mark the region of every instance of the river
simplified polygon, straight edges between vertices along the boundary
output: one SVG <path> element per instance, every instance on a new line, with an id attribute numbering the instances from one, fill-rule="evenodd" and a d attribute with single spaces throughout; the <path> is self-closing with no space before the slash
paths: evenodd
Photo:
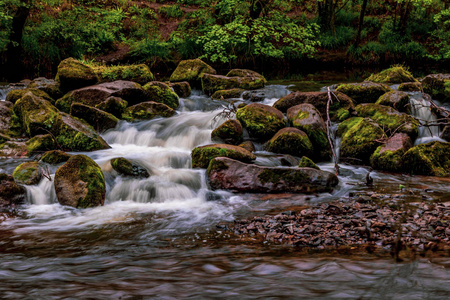
<path id="1" fill-rule="evenodd" d="M 324 202 L 346 196 L 351 191 L 369 189 L 362 183 L 368 170 L 364 167 L 342 165 L 339 187 L 332 194 L 306 195 L 250 195 L 208 190 L 204 170 L 190 168 L 190 152 L 194 146 L 211 143 L 211 131 L 224 120 L 215 117 L 226 103 L 213 101 L 195 90 L 189 98 L 183 99 L 177 115 L 168 119 L 157 119 L 135 123 L 122 122 L 114 129 L 103 134 L 103 138 L 111 145 L 111 149 L 86 153 L 102 167 L 107 183 L 105 206 L 81 210 L 61 206 L 57 202 L 52 182 L 44 178 L 39 185 L 27 187 L 28 203 L 16 214 L 0 213 L 0 299 L 7 299 L 211 299 L 220 298 L 255 299 L 289 298 L 344 299 L 447 299 L 450 292 L 450 261 L 448 257 L 418 259 L 400 264 L 389 258 L 370 255 L 333 255 L 318 252 L 306 254 L 288 246 L 264 244 L 241 240 L 216 225 L 242 218 L 265 214 L 273 214 L 311 203 Z M 448 181 L 434 178 L 406 176 L 372 172 L 376 189 L 385 193 L 395 193 L 400 183 L 419 191 L 427 187 L 430 191 L 428 201 L 449 201 Z M 129 179 L 116 175 L 108 161 L 119 156 L 134 160 L 148 169 L 152 175 L 146 179 Z M 266 88 L 266 105 L 289 93 L 286 86 L 272 85 Z M 0 159 L 0 172 L 11 173 L 24 159 Z M 263 165 L 280 165 L 279 160 L 263 151 L 258 151 L 257 163 Z M 333 163 L 322 163 L 319 167 L 332 171 Z M 53 177 L 57 168 L 50 168 Z M 420 197 L 410 201 L 423 201 Z"/>

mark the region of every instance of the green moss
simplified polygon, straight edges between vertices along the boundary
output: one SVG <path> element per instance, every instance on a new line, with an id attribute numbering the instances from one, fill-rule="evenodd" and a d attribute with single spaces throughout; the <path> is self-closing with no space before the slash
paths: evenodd
<path id="1" fill-rule="evenodd" d="M 61 98 L 59 99 L 55 102 L 55 106 L 61 111 L 66 113 L 70 113 L 70 109 L 73 102 L 74 103 L 76 100 L 72 93 L 68 93 Z"/>
<path id="2" fill-rule="evenodd" d="M 207 175 L 208 177 L 211 172 L 221 171 L 222 170 L 226 170 L 229 168 L 227 164 L 222 161 L 213 159 L 211 159 L 208 166 L 207 171 Z"/>
<path id="3" fill-rule="evenodd" d="M 303 156 L 300 161 L 298 167 L 306 167 L 313 168 L 319 170 L 321 169 L 309 158 L 305 156 Z"/>
<path id="4" fill-rule="evenodd" d="M 201 79 L 202 85 L 202 89 L 205 94 L 210 95 L 217 91 L 221 90 L 225 90 L 238 88 L 246 90 L 250 90 L 257 89 L 264 87 L 266 82 L 264 78 L 242 77 L 229 77 L 218 75 L 205 74 Z"/>
<path id="5" fill-rule="evenodd" d="M 120 158 L 113 158 L 110 162 L 113 168 L 120 173 L 131 175 L 133 174 L 133 164 L 128 160 L 122 157 L 118 157 Z"/>
<path id="6" fill-rule="evenodd" d="M 266 145 L 266 149 L 271 152 L 295 155 L 296 156 L 307 155 L 312 154 L 313 146 L 310 140 L 307 135 L 303 132 L 299 130 L 292 128 L 286 128 L 278 132 Z"/>
<path id="7" fill-rule="evenodd" d="M 194 148 L 191 153 L 192 163 L 193 168 L 207 168 L 211 160 L 216 157 L 226 157 L 244 162 L 249 162 L 257 158 L 251 153 L 242 148 L 235 146 L 223 144 L 214 144 L 216 145 L 211 145 L 199 147 Z"/>
<path id="8" fill-rule="evenodd" d="M 363 83 L 358 83 L 342 84 L 338 86 L 337 91 L 345 94 L 354 100 L 355 103 L 373 103 L 378 100 L 379 97 L 388 92 L 393 90 L 387 86 L 383 84 L 368 82 L 361 82 Z"/>
<path id="9" fill-rule="evenodd" d="M 55 149 L 56 148 L 56 144 L 54 139 L 52 135 L 51 134 L 48 134 L 44 135 L 39 135 L 32 138 L 26 142 L 26 145 L 27 151 L 29 155 L 34 154 L 38 152 L 42 152 Z"/>
<path id="10" fill-rule="evenodd" d="M 14 103 L 21 98 L 28 92 L 30 92 L 37 97 L 43 98 L 53 104 L 56 101 L 45 92 L 41 90 L 33 88 L 26 88 L 28 89 L 15 90 L 11 90 L 8 94 L 6 98 L 6 102 L 7 101 Z"/>
<path id="11" fill-rule="evenodd" d="M 336 111 L 337 120 L 340 122 L 342 122 L 350 117 L 350 111 L 349 113 L 348 109 L 340 108 Z"/>
<path id="12" fill-rule="evenodd" d="M 383 70 L 383 71 L 377 74 L 373 74 L 365 80 L 378 83 L 382 83 L 393 84 L 407 82 L 417 82 L 417 81 L 409 71 L 405 67 L 401 66 L 397 65 L 399 66 L 394 66 L 388 69 Z"/>
<path id="13" fill-rule="evenodd" d="M 198 88 L 201 84 L 201 80 L 202 76 L 206 73 L 211 74 L 216 74 L 216 71 L 210 66 L 199 59 L 195 59 L 191 60 L 185 60 L 181 61 L 170 77 L 170 81 L 173 82 L 187 81 L 193 86 Z"/>
<path id="14" fill-rule="evenodd" d="M 39 183 L 40 180 L 42 176 L 42 174 L 40 170 L 40 167 L 38 162 L 25 162 L 16 167 L 12 175 L 15 181 L 22 184 L 31 185 Z"/>
<path id="15" fill-rule="evenodd" d="M 407 173 L 434 176 L 449 176 L 450 172 L 450 143 L 436 141 L 430 143 L 418 145 L 408 150 L 402 157 L 404 169 Z"/>
<path id="16" fill-rule="evenodd" d="M 98 78 L 93 69 L 79 61 L 72 58 L 67 58 L 59 63 L 57 74 L 55 78 L 56 81 L 60 82 L 62 91 L 68 91 L 80 88 L 85 86 L 92 85 L 98 82 Z"/>
<path id="17" fill-rule="evenodd" d="M 408 111 L 409 107 L 409 97 L 407 93 L 396 91 L 392 91 L 383 95 L 377 100 L 375 104 L 389 106 L 399 111 L 406 112 Z"/>
<path id="18" fill-rule="evenodd" d="M 162 103 L 150 102 L 144 102 L 127 108 L 122 115 L 122 119 L 126 120 L 130 122 L 137 120 L 147 120 L 152 119 L 158 116 L 165 117 L 171 117 L 176 113 L 173 109 Z"/>
<path id="19" fill-rule="evenodd" d="M 176 93 L 171 90 L 169 86 L 162 82 L 158 82 L 154 81 L 156 82 L 151 82 L 145 85 L 143 88 L 146 92 L 148 96 L 149 101 L 152 101 L 165 104 L 171 108 L 176 109 L 179 105 L 179 99 Z"/>
<path id="20" fill-rule="evenodd" d="M 422 82 L 424 92 L 430 94 L 433 99 L 445 101 L 450 101 L 450 93 L 449 89 L 450 81 L 450 74 L 433 74 L 425 77 Z"/>
<path id="21" fill-rule="evenodd" d="M 53 150 L 45 153 L 44 154 L 40 159 L 40 161 L 53 165 L 55 165 L 68 161 L 69 158 L 70 160 L 71 155 L 59 150 Z"/>
<path id="22" fill-rule="evenodd" d="M 279 183 L 280 181 L 284 181 L 287 185 L 293 184 L 297 184 L 301 182 L 304 182 L 310 178 L 302 172 L 298 170 L 292 169 L 267 168 L 261 172 L 258 176 L 258 178 L 262 184 L 268 183 L 269 182 L 275 184 Z"/>
<path id="23" fill-rule="evenodd" d="M 387 150 L 380 154 L 382 147 L 383 146 L 379 146 L 376 150 L 371 156 L 370 161 L 372 167 L 377 170 L 381 170 L 391 172 L 402 172 L 403 168 L 402 156 L 406 152 L 402 149 L 394 151 Z"/>
<path id="24" fill-rule="evenodd" d="M 241 123 L 249 132 L 250 136 L 263 139 L 268 139 L 272 137 L 277 131 L 284 127 L 285 127 L 286 123 L 281 113 L 277 110 L 271 107 L 266 106 L 261 104 L 251 104 L 237 110 L 236 117 Z"/>
<path id="25" fill-rule="evenodd" d="M 219 90 L 215 91 L 212 95 L 211 98 L 217 100 L 221 100 L 233 98 L 240 98 L 242 94 L 245 90 L 240 88 L 233 88 L 235 89 Z"/>
<path id="26" fill-rule="evenodd" d="M 221 125 L 217 128 L 212 131 L 211 136 L 212 140 L 216 140 L 223 141 L 227 143 L 235 145 L 240 143 L 243 139 L 243 132 L 242 127 L 239 121 L 235 120 L 227 120 Z"/>
<path id="27" fill-rule="evenodd" d="M 95 72 L 102 82 L 112 81 L 119 80 L 126 80 L 136 82 L 140 84 L 145 84 L 150 81 L 154 80 L 154 77 L 148 66 L 144 64 L 138 64 L 136 65 L 110 66 L 94 66 L 94 70 Z"/>
<path id="28" fill-rule="evenodd" d="M 110 113 L 116 117 L 121 119 L 122 114 L 128 105 L 128 102 L 118 97 L 109 97 L 104 101 L 96 105 L 95 107 L 106 112 Z"/>

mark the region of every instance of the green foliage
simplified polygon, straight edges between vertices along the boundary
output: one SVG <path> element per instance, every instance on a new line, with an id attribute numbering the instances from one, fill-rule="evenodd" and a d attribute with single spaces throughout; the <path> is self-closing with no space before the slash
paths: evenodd
<path id="1" fill-rule="evenodd" d="M 131 55 L 139 61 L 145 61 L 153 63 L 160 59 L 169 59 L 170 55 L 169 43 L 156 40 L 145 39 L 139 42 L 138 42 L 132 46 L 131 51 Z"/>
<path id="2" fill-rule="evenodd" d="M 336 49 L 347 45 L 352 42 L 356 34 L 356 28 L 340 26 L 336 28 L 336 34 L 333 34 L 330 32 L 323 33 L 319 36 L 319 40 L 322 47 L 326 49 Z"/>
<path id="3" fill-rule="evenodd" d="M 434 57 L 438 59 L 450 59 L 450 8 L 448 8 L 435 15 L 434 20 L 436 26 L 436 30 L 432 33 L 434 38 L 436 42 L 436 47 L 438 50 L 437 54 Z"/>
<path id="4" fill-rule="evenodd" d="M 170 5 L 168 6 L 163 6 L 159 8 L 158 12 L 162 15 L 167 18 L 179 18 L 183 16 L 183 11 L 181 10 L 179 5 L 175 5 L 171 6 Z"/>

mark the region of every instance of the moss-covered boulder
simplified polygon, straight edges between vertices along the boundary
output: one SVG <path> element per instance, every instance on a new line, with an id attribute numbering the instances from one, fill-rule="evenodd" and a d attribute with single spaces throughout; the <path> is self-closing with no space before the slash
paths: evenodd
<path id="1" fill-rule="evenodd" d="M 384 84 L 365 81 L 367 82 L 342 84 L 337 87 L 337 91 L 345 94 L 351 98 L 356 104 L 363 103 L 375 103 L 379 98 L 379 97 L 388 92 L 393 91 L 390 87 Z"/>
<path id="2" fill-rule="evenodd" d="M 250 136 L 256 138 L 264 140 L 268 140 L 276 133 L 286 125 L 286 122 L 283 115 L 280 111 L 273 107 L 266 105 L 257 103 L 253 103 L 237 110 L 236 117 L 247 130 Z"/>
<path id="3" fill-rule="evenodd" d="M 256 151 L 255 144 L 254 146 L 253 142 L 249 141 L 245 141 L 240 144 L 237 146 L 241 147 L 250 152 L 254 152 Z"/>
<path id="4" fill-rule="evenodd" d="M 148 101 L 126 108 L 123 114 L 122 113 L 122 118 L 126 120 L 131 122 L 137 120 L 149 120 L 154 118 L 158 116 L 165 117 L 171 117 L 177 112 L 165 104 L 151 101 Z"/>
<path id="5" fill-rule="evenodd" d="M 114 158 L 110 161 L 111 165 L 115 171 L 122 175 L 133 177 L 143 178 L 147 178 L 150 176 L 148 172 L 145 168 L 134 162 L 122 157 L 117 157 L 119 158 Z"/>
<path id="6" fill-rule="evenodd" d="M 240 88 L 235 88 L 233 89 L 223 90 L 219 90 L 213 93 L 211 97 L 211 99 L 217 100 L 221 100 L 230 99 L 240 98 L 242 94 L 245 90 Z"/>
<path id="7" fill-rule="evenodd" d="M 322 160 L 328 160 L 331 156 L 331 151 L 327 136 L 326 126 L 318 110 L 311 104 L 305 103 L 289 108 L 287 112 L 287 116 L 292 126 L 306 133 L 314 148 L 313 157 Z"/>
<path id="8" fill-rule="evenodd" d="M 402 158 L 405 152 L 409 150 L 412 146 L 412 142 L 410 137 L 404 133 L 397 133 L 387 140 L 385 144 L 378 147 L 371 157 L 370 160 L 371 165 L 374 169 L 392 172 L 403 172 L 403 162 Z"/>
<path id="9" fill-rule="evenodd" d="M 48 164 L 55 165 L 68 161 L 72 155 L 60 150 L 52 150 L 44 153 L 40 159 L 40 161 Z"/>
<path id="10" fill-rule="evenodd" d="M 227 144 L 238 145 L 243 139 L 243 129 L 241 123 L 237 120 L 227 120 L 222 124 L 218 127 L 212 131 L 211 136 L 212 140 L 216 142 L 223 142 Z"/>
<path id="11" fill-rule="evenodd" d="M 141 102 L 150 101 L 148 93 L 136 82 L 118 80 L 113 82 L 108 82 L 75 90 L 68 93 L 56 101 L 56 107 L 63 112 L 69 113 L 72 103 L 80 103 L 94 107 L 105 101 L 111 97 L 118 97 L 127 101 L 130 106 Z"/>
<path id="12" fill-rule="evenodd" d="M 11 90 L 7 95 L 5 100 L 14 103 L 21 98 L 27 93 L 30 92 L 34 95 L 40 98 L 42 98 L 48 101 L 53 104 L 54 104 L 55 100 L 51 97 L 44 91 L 38 89 L 32 88 L 26 88 L 28 89 L 23 89 Z"/>
<path id="13" fill-rule="evenodd" d="M 115 128 L 119 120 L 111 114 L 96 108 L 82 104 L 78 103 L 73 103 L 71 107 L 70 114 L 75 117 L 85 120 L 89 124 L 98 132 L 103 132 L 111 128 Z"/>
<path id="14" fill-rule="evenodd" d="M 105 142 L 101 136 L 97 134 L 93 128 L 86 123 L 80 120 L 65 113 L 60 113 L 62 120 L 62 124 L 56 138 L 57 143 L 64 149 L 72 151 L 92 151 L 111 148 L 106 142 Z"/>
<path id="15" fill-rule="evenodd" d="M 422 84 L 419 82 L 403 82 L 405 83 L 401 83 L 398 88 L 399 91 L 410 92 L 418 92 L 422 90 Z"/>
<path id="16" fill-rule="evenodd" d="M 238 88 L 249 90 L 258 89 L 264 87 L 266 82 L 264 78 L 242 77 L 230 77 L 219 75 L 206 74 L 201 78 L 202 85 L 202 89 L 205 94 L 210 95 L 219 90 L 224 90 Z"/>
<path id="17" fill-rule="evenodd" d="M 446 125 L 442 131 L 440 135 L 440 139 L 441 138 L 447 141 L 448 142 L 450 142 L 450 125 Z"/>
<path id="18" fill-rule="evenodd" d="M 17 205 L 24 204 L 26 197 L 26 189 L 20 185 L 15 182 L 13 176 L 4 173 L 0 173 L 0 208 L 13 208 Z"/>
<path id="19" fill-rule="evenodd" d="M 150 81 L 154 80 L 154 77 L 148 66 L 144 64 L 137 64 L 133 65 L 107 66 L 102 65 L 100 66 L 94 66 L 93 69 L 97 75 L 100 82 L 109 82 L 119 80 L 123 80 L 136 82 L 143 85 Z"/>
<path id="20" fill-rule="evenodd" d="M 246 69 L 232 69 L 225 75 L 228 77 L 245 77 L 260 78 L 266 81 L 263 75 L 260 74 L 252 70 Z"/>
<path id="21" fill-rule="evenodd" d="M 375 83 L 396 84 L 406 82 L 418 82 L 411 73 L 405 67 L 401 66 L 394 66 L 384 70 L 379 73 L 370 75 L 365 81 L 377 82 Z"/>
<path id="22" fill-rule="evenodd" d="M 338 128 L 337 135 L 342 138 L 340 148 L 340 159 L 355 163 L 369 164 L 370 157 L 379 145 L 380 143 L 378 140 L 383 137 L 384 133 L 381 127 L 371 119 L 358 117 L 354 117 L 341 123 Z"/>
<path id="23" fill-rule="evenodd" d="M 237 146 L 225 144 L 212 144 L 194 148 L 191 153 L 192 163 L 192 168 L 207 168 L 212 158 L 219 157 L 226 157 L 234 159 L 245 162 L 250 162 L 256 159 L 256 156 L 243 148 Z"/>
<path id="24" fill-rule="evenodd" d="M 88 208 L 103 205 L 105 200 L 106 188 L 104 176 L 100 167 L 98 164 L 86 155 L 73 155 L 67 162 L 57 169 L 55 174 L 54 183 L 56 194 L 58 201 L 61 205 L 71 206 L 77 208 Z"/>
<path id="25" fill-rule="evenodd" d="M 31 81 L 29 85 L 28 84 L 28 89 L 35 89 L 40 90 L 46 93 L 53 99 L 58 99 L 63 96 L 63 94 L 60 88 L 60 83 L 52 79 L 48 79 L 43 77 L 39 77 Z"/>
<path id="26" fill-rule="evenodd" d="M 384 128 L 386 132 L 402 132 L 408 134 L 413 140 L 417 137 L 418 133 L 419 121 L 415 118 L 405 113 L 401 113 L 397 111 L 391 107 L 377 104 L 368 103 L 359 105 L 355 108 L 360 117 L 368 117 L 375 121 Z"/>
<path id="27" fill-rule="evenodd" d="M 284 193 L 288 192 L 301 193 L 308 193 L 329 192 L 337 185 L 339 181 L 336 175 L 329 172 L 319 170 L 312 168 L 296 168 L 274 167 L 264 167 L 250 164 L 246 164 L 239 161 L 224 157 L 218 157 L 211 160 L 207 170 L 207 175 L 209 186 L 213 189 L 224 189 L 236 192 L 275 193 Z"/>
<path id="28" fill-rule="evenodd" d="M 192 86 L 197 88 L 201 86 L 201 79 L 204 74 L 216 74 L 216 70 L 201 60 L 199 59 L 193 59 L 191 60 L 184 60 L 179 63 L 177 67 L 171 75 L 169 81 L 174 82 L 187 81 Z"/>
<path id="29" fill-rule="evenodd" d="M 56 142 L 53 135 L 49 134 L 45 134 L 47 135 L 37 135 L 33 137 L 26 142 L 26 144 L 28 155 L 32 155 L 37 153 L 55 149 L 57 148 Z"/>
<path id="30" fill-rule="evenodd" d="M 289 128 L 284 128 L 278 131 L 273 138 L 266 143 L 265 147 L 268 151 L 276 153 L 289 154 L 300 157 L 304 155 L 310 155 L 313 150 L 313 146 L 311 142 L 306 133 L 296 128 L 288 127 Z"/>
<path id="31" fill-rule="evenodd" d="M 169 83 L 169 85 L 178 96 L 184 98 L 189 97 L 191 94 L 191 88 L 190 84 L 186 81 L 182 81 L 184 82 L 177 82 Z"/>
<path id="32" fill-rule="evenodd" d="M 42 178 L 42 172 L 39 163 L 37 162 L 31 161 L 33 162 L 27 162 L 23 163 L 18 166 L 17 166 L 12 175 L 15 181 L 18 183 L 29 185 L 34 185 L 39 183 Z"/>
<path id="33" fill-rule="evenodd" d="M 166 84 L 162 82 L 153 81 L 146 84 L 143 88 L 146 92 L 148 96 L 148 101 L 152 101 L 165 104 L 171 108 L 176 109 L 179 105 L 179 99 L 176 93 Z"/>
<path id="34" fill-rule="evenodd" d="M 434 176 L 450 176 L 450 143 L 436 141 L 425 144 L 421 144 L 411 148 L 403 156 L 403 165 L 405 171 L 411 174 Z"/>
<path id="35" fill-rule="evenodd" d="M 319 170 L 321 169 L 309 158 L 305 156 L 302 156 L 298 165 L 298 167 L 303 168 L 307 167 L 308 168 L 313 168 Z"/>
<path id="36" fill-rule="evenodd" d="M 389 106 L 401 112 L 405 112 L 406 113 L 410 111 L 410 107 L 409 96 L 408 94 L 400 91 L 392 91 L 380 96 L 380 97 L 376 102 L 376 104 L 387 106 Z"/>
<path id="37" fill-rule="evenodd" d="M 57 73 L 55 79 L 55 81 L 59 82 L 61 90 L 65 92 L 72 90 L 78 89 L 83 87 L 96 84 L 98 82 L 98 78 L 94 70 L 89 66 L 73 58 L 68 58 L 60 62 L 58 66 Z"/>
<path id="38" fill-rule="evenodd" d="M 433 75 L 428 75 L 422 80 L 422 84 L 424 92 L 430 94 L 433 99 L 444 101 L 450 101 L 450 74 L 431 74 Z"/>
<path id="39" fill-rule="evenodd" d="M 288 109 L 299 104 L 308 103 L 314 105 L 320 113 L 323 119 L 327 119 L 327 103 L 329 99 L 327 92 L 295 92 L 279 99 L 273 106 L 284 113 L 286 113 Z M 354 105 L 352 99 L 343 93 L 337 92 L 333 92 L 332 97 L 332 103 L 329 110 L 330 118 L 333 121 L 342 121 L 352 116 L 354 109 Z"/>
<path id="40" fill-rule="evenodd" d="M 13 104 L 10 102 L 4 101 L 0 101 L 0 134 L 7 139 L 9 139 L 8 135 L 11 135 L 11 132 L 10 132 L 12 124 L 13 112 Z M 4 141 L 0 140 L 0 144 L 4 143 Z"/>
<path id="41" fill-rule="evenodd" d="M 58 130 L 61 124 L 61 117 L 57 108 L 53 106 L 50 102 L 40 97 L 35 96 L 32 92 L 27 92 L 23 97 L 16 102 L 13 109 L 19 120 L 22 125 L 22 127 L 29 137 L 34 135 L 51 133 L 55 134 Z"/>
<path id="42" fill-rule="evenodd" d="M 109 113 L 113 115 L 118 118 L 121 118 L 122 114 L 128 105 L 127 101 L 119 97 L 112 96 L 107 98 L 102 102 L 94 106 L 97 108 L 101 110 Z"/>

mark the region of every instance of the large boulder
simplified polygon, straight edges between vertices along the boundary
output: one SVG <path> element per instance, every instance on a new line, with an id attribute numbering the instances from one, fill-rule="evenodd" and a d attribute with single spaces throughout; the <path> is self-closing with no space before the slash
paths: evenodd
<path id="1" fill-rule="evenodd" d="M 432 176 L 450 176 L 450 143 L 436 141 L 425 144 L 421 144 L 411 148 L 403 156 L 403 165 L 405 171 L 412 174 Z"/>
<path id="2" fill-rule="evenodd" d="M 297 128 L 305 132 L 309 138 L 313 146 L 314 150 L 314 157 L 323 160 L 328 160 L 331 156 L 331 151 L 327 136 L 327 131 L 325 123 L 322 118 L 318 110 L 311 104 L 305 103 L 289 108 L 287 112 L 287 116 L 293 127 Z"/>
<path id="3" fill-rule="evenodd" d="M 28 86 L 29 89 L 35 89 L 43 91 L 48 94 L 51 98 L 55 99 L 59 99 L 63 95 L 61 90 L 60 87 L 60 83 L 56 81 L 53 79 L 48 79 L 43 77 L 39 77 L 31 81 L 29 85 Z"/>
<path id="4" fill-rule="evenodd" d="M 433 75 L 428 75 L 422 80 L 422 84 L 424 92 L 430 94 L 433 99 L 445 101 L 450 101 L 450 74 L 431 74 Z"/>
<path id="5" fill-rule="evenodd" d="M 371 119 L 358 117 L 354 117 L 341 123 L 338 128 L 337 135 L 342 138 L 340 148 L 340 158 L 343 160 L 365 164 L 369 164 L 370 157 L 379 145 L 381 142 L 377 141 L 383 137 L 384 133 L 381 127 Z"/>
<path id="6" fill-rule="evenodd" d="M 369 103 L 357 105 L 355 109 L 358 113 L 358 116 L 363 117 L 363 118 L 368 117 L 375 121 L 387 131 L 391 133 L 396 132 L 402 132 L 408 134 L 413 140 L 417 137 L 418 133 L 419 121 L 415 118 L 405 113 L 401 113 L 397 111 L 391 107 L 387 106 Z"/>
<path id="7" fill-rule="evenodd" d="M 383 95 L 377 100 L 375 104 L 389 106 L 401 112 L 409 113 L 410 109 L 410 102 L 409 95 L 406 93 L 399 91 L 392 91 Z"/>
<path id="8" fill-rule="evenodd" d="M 57 145 L 54 136 L 51 134 L 47 134 L 43 135 L 37 135 L 33 137 L 26 142 L 27 152 L 29 156 L 37 153 L 55 149 L 57 148 Z"/>
<path id="9" fill-rule="evenodd" d="M 257 103 L 253 103 L 241 108 L 236 112 L 236 117 L 247 130 L 250 136 L 256 138 L 266 140 L 270 139 L 272 136 L 286 125 L 286 122 L 283 115 L 280 111 L 273 107 L 266 105 Z"/>
<path id="10" fill-rule="evenodd" d="M 113 115 L 118 118 L 122 118 L 121 117 L 124 111 L 127 107 L 129 103 L 125 100 L 119 97 L 112 96 L 107 98 L 102 102 L 94 106 L 97 108 L 101 110 L 109 113 Z"/>
<path id="11" fill-rule="evenodd" d="M 211 136 L 212 140 L 216 142 L 223 142 L 227 144 L 231 144 L 236 145 L 243 141 L 243 129 L 241 123 L 237 120 L 227 120 L 222 124 L 218 127 L 212 131 Z"/>
<path id="12" fill-rule="evenodd" d="M 256 156 L 243 148 L 237 146 L 225 144 L 212 144 L 194 148 L 191 153 L 192 163 L 192 168 L 207 168 L 212 158 L 219 157 L 226 157 L 234 159 L 245 162 L 250 162 L 256 159 Z"/>
<path id="13" fill-rule="evenodd" d="M 402 66 L 394 66 L 384 70 L 379 73 L 370 75 L 365 81 L 377 82 L 375 83 L 396 84 L 406 82 L 418 82 L 413 76 L 407 69 Z"/>
<path id="14" fill-rule="evenodd" d="M 265 80 L 264 76 L 252 70 L 246 69 L 232 69 L 225 75 L 228 77 L 245 77 L 260 78 Z"/>
<path id="15" fill-rule="evenodd" d="M 148 94 L 138 83 L 127 81 L 119 80 L 112 82 L 108 82 L 75 90 L 68 93 L 56 101 L 56 107 L 64 112 L 69 113 L 72 103 L 80 103 L 94 107 L 105 101 L 111 97 L 118 97 L 127 101 L 130 106 L 141 102 L 150 101 Z"/>
<path id="16" fill-rule="evenodd" d="M 72 90 L 95 84 L 98 82 L 98 78 L 95 72 L 92 68 L 85 64 L 75 59 L 71 58 L 68 58 L 60 62 L 58 66 L 57 72 L 55 80 L 60 83 L 60 87 L 62 91 L 66 92 Z"/>
<path id="17" fill-rule="evenodd" d="M 405 83 L 401 83 L 398 88 L 399 91 L 410 92 L 418 92 L 422 90 L 422 84 L 419 82 L 403 82 Z"/>
<path id="18" fill-rule="evenodd" d="M 320 113 L 323 119 L 327 119 L 327 102 L 329 101 L 328 92 L 295 92 L 279 99 L 273 106 L 283 112 L 286 113 L 288 109 L 299 104 L 308 103 L 314 105 Z M 354 105 L 352 99 L 343 93 L 337 92 L 333 92 L 332 99 L 329 110 L 330 118 L 333 121 L 342 121 L 350 117 L 354 109 Z"/>
<path id="19" fill-rule="evenodd" d="M 170 88 L 172 88 L 175 93 L 180 97 L 185 98 L 189 97 L 191 94 L 191 88 L 190 84 L 186 81 L 182 81 L 184 82 L 175 82 L 169 83 Z"/>
<path id="20" fill-rule="evenodd" d="M 403 133 L 397 133 L 387 140 L 385 144 L 378 147 L 371 157 L 370 160 L 371 165 L 374 169 L 379 170 L 394 172 L 403 172 L 403 163 L 402 158 L 403 154 L 407 151 L 412 147 L 412 143 L 411 139 L 407 134 Z"/>
<path id="21" fill-rule="evenodd" d="M 165 104 L 151 101 L 147 101 L 149 102 L 144 102 L 127 108 L 122 115 L 122 118 L 126 120 L 131 122 L 137 120 L 147 120 L 152 119 L 158 116 L 165 117 L 171 117 L 177 112 Z"/>
<path id="22" fill-rule="evenodd" d="M 193 59 L 191 60 L 184 60 L 179 63 L 177 67 L 171 75 L 169 81 L 174 82 L 187 81 L 192 86 L 197 88 L 201 87 L 201 79 L 204 74 L 216 74 L 216 70 L 215 70 L 210 66 L 201 60 L 199 59 Z"/>
<path id="23" fill-rule="evenodd" d="M 268 151 L 276 153 L 288 154 L 300 157 L 304 155 L 309 156 L 313 151 L 313 146 L 311 142 L 306 133 L 296 128 L 288 127 L 289 128 L 284 128 L 278 131 L 273 138 L 268 141 L 265 146 Z"/>
<path id="24" fill-rule="evenodd" d="M 148 101 L 152 101 L 165 104 L 171 108 L 176 109 L 179 105 L 179 99 L 176 93 L 166 84 L 162 82 L 153 81 L 146 84 L 143 88 L 148 94 Z"/>
<path id="25" fill-rule="evenodd" d="M 108 66 L 102 65 L 98 66 L 94 66 L 93 69 L 97 75 L 100 82 L 109 82 L 119 80 L 123 80 L 136 82 L 140 84 L 145 84 L 150 81 L 154 80 L 154 77 L 148 66 L 144 64 L 136 64 L 134 65 Z"/>
<path id="26" fill-rule="evenodd" d="M 55 100 L 44 91 L 34 88 L 25 88 L 27 89 L 22 89 L 12 90 L 8 93 L 6 98 L 5 100 L 10 102 L 15 103 L 27 93 L 30 92 L 37 97 L 44 99 L 48 101 L 53 104 L 55 103 Z"/>
<path id="27" fill-rule="evenodd" d="M 309 168 L 313 168 L 319 170 L 321 169 L 309 158 L 305 156 L 302 156 L 300 160 L 298 166 L 298 167 L 303 168 L 307 167 Z"/>
<path id="28" fill-rule="evenodd" d="M 96 108 L 82 104 L 78 103 L 73 103 L 71 107 L 70 114 L 75 117 L 85 120 L 89 124 L 98 132 L 103 132 L 111 128 L 115 128 L 119 120 L 111 114 Z"/>
<path id="29" fill-rule="evenodd" d="M 56 194 L 58 201 L 61 205 L 71 206 L 77 208 L 85 208 L 99 206 L 104 204 L 106 192 L 106 188 L 104 176 L 99 165 L 86 155 L 73 155 L 67 162 L 57 169 L 55 174 L 54 183 Z"/>
<path id="30" fill-rule="evenodd" d="M 14 208 L 14 206 L 19 205 L 24 203 L 26 198 L 26 189 L 22 186 L 18 184 L 14 181 L 14 178 L 10 175 L 4 173 L 0 173 L 0 208 Z"/>
<path id="31" fill-rule="evenodd" d="M 12 175 L 15 181 L 18 183 L 29 185 L 34 185 L 39 183 L 42 178 L 42 172 L 39 163 L 34 161 L 30 161 L 32 162 L 27 162 L 23 163 L 18 166 L 17 166 Z"/>
<path id="32" fill-rule="evenodd" d="M 263 77 L 230 77 L 219 75 L 206 74 L 201 78 L 202 85 L 202 89 L 205 94 L 210 95 L 219 90 L 225 90 L 229 89 L 240 88 L 245 90 L 249 90 L 258 89 L 264 87 L 266 82 Z"/>
<path id="33" fill-rule="evenodd" d="M 367 82 L 342 84 L 337 87 L 337 91 L 341 92 L 345 94 L 351 98 L 356 104 L 363 103 L 373 103 L 377 101 L 379 97 L 388 92 L 393 91 L 390 87 L 384 84 L 365 81 Z"/>
<path id="34" fill-rule="evenodd" d="M 133 177 L 143 178 L 147 178 L 150 176 L 148 172 L 145 168 L 134 162 L 122 157 L 117 157 L 119 158 L 114 158 L 110 161 L 111 165 L 115 171 L 122 175 Z"/>
<path id="35" fill-rule="evenodd" d="M 329 192 L 338 184 L 338 180 L 337 176 L 329 172 L 319 170 L 312 168 L 263 167 L 255 165 L 246 164 L 226 157 L 219 157 L 211 160 L 207 172 L 208 183 L 212 189 L 224 189 L 236 192 L 275 193 L 284 193 L 288 192 L 303 193 Z"/>
<path id="36" fill-rule="evenodd" d="M 72 155 L 60 150 L 52 150 L 44 153 L 40 159 L 41 162 L 46 163 L 52 165 L 57 165 L 63 162 L 65 162 L 69 160 Z"/>
<path id="37" fill-rule="evenodd" d="M 233 88 L 235 89 L 221 90 L 216 91 L 211 95 L 211 99 L 217 100 L 221 100 L 232 99 L 240 98 L 242 94 L 245 90 L 240 88 Z"/>

